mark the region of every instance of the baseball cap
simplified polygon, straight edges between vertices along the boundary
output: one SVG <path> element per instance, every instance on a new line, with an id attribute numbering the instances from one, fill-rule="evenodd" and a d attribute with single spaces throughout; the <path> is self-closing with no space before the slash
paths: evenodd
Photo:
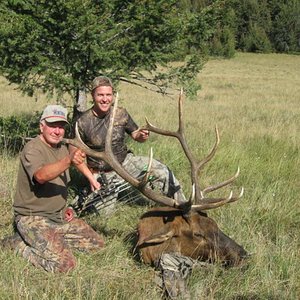
<path id="1" fill-rule="evenodd" d="M 110 78 L 109 78 L 105 76 L 99 76 L 93 79 L 95 80 L 92 81 L 92 85 L 91 89 L 92 91 L 98 87 L 101 86 L 109 86 L 113 88 L 113 84 Z"/>
<path id="2" fill-rule="evenodd" d="M 57 122 L 61 122 L 61 121 L 69 123 L 67 119 L 67 109 L 59 105 L 48 105 L 44 110 L 42 115 L 40 121 L 45 120 L 50 123 Z"/>

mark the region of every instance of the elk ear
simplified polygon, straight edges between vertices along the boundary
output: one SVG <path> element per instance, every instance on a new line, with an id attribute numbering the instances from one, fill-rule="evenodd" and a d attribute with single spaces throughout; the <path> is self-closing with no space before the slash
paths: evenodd
<path id="1" fill-rule="evenodd" d="M 157 244 L 162 243 L 170 239 L 174 236 L 174 232 L 175 231 L 171 230 L 166 233 L 155 235 L 149 236 L 151 237 L 146 238 L 143 240 L 139 241 L 138 246 L 139 246 L 143 244 Z"/>

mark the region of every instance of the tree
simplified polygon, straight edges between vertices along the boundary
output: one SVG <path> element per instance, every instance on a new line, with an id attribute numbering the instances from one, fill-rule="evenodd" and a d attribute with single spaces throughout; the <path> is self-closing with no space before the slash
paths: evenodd
<path id="1" fill-rule="evenodd" d="M 271 0 L 269 2 L 271 14 L 273 28 L 271 33 L 270 38 L 275 48 L 279 52 L 300 52 L 300 2 L 297 0 L 279 0 L 275 1 Z"/>
<path id="2" fill-rule="evenodd" d="M 187 92 L 195 91 L 198 87 L 193 79 L 201 68 L 202 58 L 199 52 L 189 53 L 184 53 L 185 46 L 184 38 L 187 33 L 188 14 L 178 8 L 175 0 L 39 0 L 3 0 L 0 6 L 0 54 L 1 58 L 0 67 L 0 73 L 7 78 L 10 82 L 18 84 L 22 91 L 31 95 L 38 89 L 50 95 L 56 94 L 59 98 L 66 93 L 70 94 L 77 104 L 82 90 L 89 89 L 89 84 L 94 77 L 103 74 L 110 77 L 117 83 L 121 80 L 140 85 L 158 87 L 161 92 L 165 92 L 168 85 L 172 82 L 185 87 Z M 176 67 L 170 66 L 170 62 L 178 58 L 178 53 L 186 62 Z"/>
<path id="3" fill-rule="evenodd" d="M 271 30 L 271 21 L 270 14 L 267 3 L 267 0 L 257 1 L 259 0 L 228 0 L 228 4 L 234 9 L 236 16 L 236 30 L 237 48 L 245 51 L 256 52 L 270 52 L 271 46 L 268 35 Z"/>
<path id="4" fill-rule="evenodd" d="M 236 18 L 234 10 L 223 0 L 182 0 L 179 5 L 188 12 L 189 16 L 188 29 L 189 34 L 186 37 L 186 41 L 189 51 L 193 48 L 196 52 L 200 48 L 202 53 L 207 53 L 208 55 L 219 56 L 230 58 L 234 56 L 235 52 L 235 46 Z"/>

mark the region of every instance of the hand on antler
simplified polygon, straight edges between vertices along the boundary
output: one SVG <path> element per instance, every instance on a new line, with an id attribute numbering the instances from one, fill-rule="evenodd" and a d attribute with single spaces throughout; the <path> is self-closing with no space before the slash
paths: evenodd
<path id="1" fill-rule="evenodd" d="M 75 164 L 73 165 L 77 166 L 83 163 L 84 161 L 85 163 L 86 153 L 79 149 L 76 149 L 76 150 L 70 153 L 70 157 L 72 164 Z"/>
<path id="2" fill-rule="evenodd" d="M 142 143 L 146 141 L 149 137 L 149 130 L 141 129 L 137 129 L 137 130 L 131 133 L 131 136 L 134 140 Z"/>

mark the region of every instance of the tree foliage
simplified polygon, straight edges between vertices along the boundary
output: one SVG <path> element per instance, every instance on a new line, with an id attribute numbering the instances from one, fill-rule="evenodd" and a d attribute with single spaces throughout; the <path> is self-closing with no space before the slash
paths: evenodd
<path id="1" fill-rule="evenodd" d="M 185 85 L 187 92 L 196 91 L 197 87 L 193 79 L 202 66 L 202 58 L 199 52 L 187 53 L 181 49 L 186 49 L 184 42 L 189 18 L 186 12 L 179 9 L 174 0 L 160 0 L 156 1 L 146 0 L 100 0 L 3 0 L 0 9 L 1 22 L 0 29 L 0 54 L 2 58 L 0 65 L 0 72 L 11 82 L 18 84 L 22 91 L 32 95 L 36 89 L 40 89 L 44 92 L 52 95 L 56 93 L 59 97 L 65 93 L 69 93 L 75 99 L 80 89 L 88 89 L 90 83 L 94 77 L 103 74 L 117 81 L 124 80 L 138 84 L 151 84 L 160 88 L 163 93 L 172 82 L 178 85 Z M 170 67 L 170 62 L 177 59 L 179 54 L 184 63 L 175 67 Z"/>
<path id="2" fill-rule="evenodd" d="M 235 49 L 252 52 L 269 52 L 273 51 L 278 52 L 294 53 L 300 51 L 300 1 L 296 0 L 204 0 L 180 0 L 181 6 L 198 18 L 213 7 L 209 22 L 211 36 L 210 40 L 206 41 L 207 45 L 206 49 L 209 54 L 230 57 L 234 54 Z M 200 21 L 199 28 L 203 25 Z"/>
<path id="3" fill-rule="evenodd" d="M 270 35 L 270 39 L 273 44 L 275 49 L 279 52 L 300 52 L 300 3 L 298 0 L 282 1 L 284 0 L 278 1 L 271 0 L 269 4 L 272 4 L 271 9 L 271 17 L 273 25 L 273 29 Z"/>
<path id="4" fill-rule="evenodd" d="M 194 78 L 201 69 L 207 54 L 232 58 L 236 50 L 259 52 L 268 52 L 272 51 L 292 53 L 300 51 L 300 2 L 295 0 L 180 0 L 30 0 L 2 0 L 0 4 L 0 74 L 6 77 L 10 82 L 18 84 L 22 91 L 31 95 L 38 89 L 50 95 L 56 95 L 59 99 L 68 92 L 76 102 L 80 97 L 80 91 L 86 91 L 94 77 L 102 74 L 110 77 L 117 83 L 121 80 L 153 89 L 165 93 L 170 86 L 183 87 L 188 94 L 195 95 L 199 87 Z"/>
<path id="5" fill-rule="evenodd" d="M 33 137 L 39 134 L 39 128 L 40 112 L 34 112 L 34 114 L 25 114 L 17 116 L 0 117 L 0 149 L 9 153 L 14 154 L 18 153 L 23 147 L 26 141 L 24 138 L 27 137 Z"/>
<path id="6" fill-rule="evenodd" d="M 264 52 L 264 53 L 273 51 L 278 52 L 300 52 L 300 2 L 297 0 L 240 0 L 227 0 L 226 4 L 232 8 L 236 16 L 236 29 L 235 34 L 237 43 L 236 46 L 239 50 L 254 52 Z"/>

